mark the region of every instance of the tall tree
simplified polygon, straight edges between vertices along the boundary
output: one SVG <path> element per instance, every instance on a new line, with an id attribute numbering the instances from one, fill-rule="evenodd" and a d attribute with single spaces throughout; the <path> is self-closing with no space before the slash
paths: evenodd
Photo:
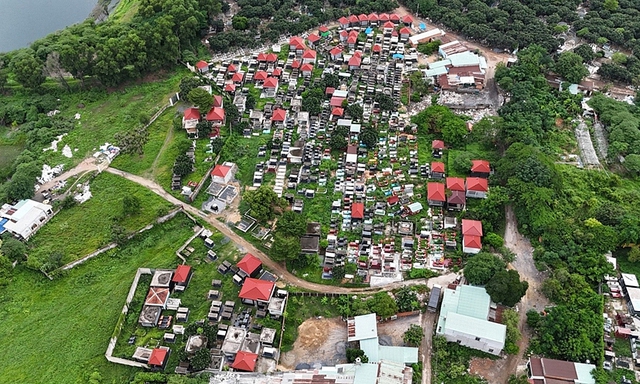
<path id="1" fill-rule="evenodd" d="M 515 270 L 502 270 L 495 273 L 493 277 L 488 282 L 486 286 L 487 293 L 490 295 L 493 301 L 510 307 L 514 306 L 525 294 L 528 288 L 528 281 L 520 281 L 519 273 Z"/>
<path id="2" fill-rule="evenodd" d="M 45 81 L 45 77 L 43 73 L 43 63 L 36 57 L 34 52 L 30 49 L 20 50 L 20 51 L 14 55 L 10 65 L 12 71 L 15 75 L 18 82 L 26 88 L 37 88 Z"/>
<path id="3" fill-rule="evenodd" d="M 213 104 L 213 96 L 205 90 L 201 88 L 193 88 L 188 94 L 188 100 L 193 103 L 197 107 L 198 107 L 201 113 L 206 113 L 210 109 Z"/>
<path id="4" fill-rule="evenodd" d="M 505 265 L 503 261 L 499 258 L 490 253 L 482 252 L 471 257 L 463 270 L 465 278 L 472 284 L 477 285 L 482 285 L 487 284 L 496 273 L 504 269 Z"/>
<path id="5" fill-rule="evenodd" d="M 589 74 L 588 70 L 583 64 L 583 60 L 581 56 L 573 52 L 568 51 L 560 54 L 560 55 L 554 67 L 556 72 L 567 81 L 576 84 L 581 82 L 583 78 Z"/>

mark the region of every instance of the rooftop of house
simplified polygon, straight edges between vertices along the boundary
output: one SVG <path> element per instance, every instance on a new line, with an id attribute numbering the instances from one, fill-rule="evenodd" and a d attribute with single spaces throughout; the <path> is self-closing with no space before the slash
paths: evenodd
<path id="1" fill-rule="evenodd" d="M 262 261 L 250 253 L 247 253 L 237 264 L 238 267 L 249 275 L 251 275 L 262 267 Z"/>
<path id="2" fill-rule="evenodd" d="M 233 369 L 250 372 L 254 372 L 258 357 L 257 354 L 244 351 L 239 351 L 236 355 L 233 363 L 231 366 Z"/>
<path id="3" fill-rule="evenodd" d="M 246 278 L 238 296 L 242 299 L 264 301 L 264 302 L 269 301 L 275 286 L 274 282 L 262 280 L 251 278 Z"/>
<path id="4" fill-rule="evenodd" d="M 181 284 L 182 283 L 186 283 L 191 273 L 191 266 L 185 265 L 179 265 L 176 269 L 174 276 L 173 274 L 172 282 Z"/>
<path id="5" fill-rule="evenodd" d="M 471 235 L 472 236 L 483 236 L 482 227 L 482 222 L 477 220 L 463 219 L 462 222 L 462 232 L 463 236 Z"/>
<path id="6" fill-rule="evenodd" d="M 445 185 L 441 183 L 435 182 L 429 182 L 427 185 L 427 190 L 428 200 L 436 201 L 440 201 L 442 202 L 446 201 L 445 189 Z"/>

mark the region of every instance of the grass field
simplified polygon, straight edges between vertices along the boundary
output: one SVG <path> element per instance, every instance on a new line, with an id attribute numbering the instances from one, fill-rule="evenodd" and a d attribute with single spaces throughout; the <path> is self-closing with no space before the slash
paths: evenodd
<path id="1" fill-rule="evenodd" d="M 44 160 L 49 164 L 64 164 L 68 167 L 78 163 L 86 157 L 92 155 L 97 148 L 107 142 L 113 143 L 115 133 L 128 130 L 141 126 L 142 117 L 148 119 L 164 105 L 168 102 L 168 97 L 178 90 L 179 80 L 189 72 L 185 69 L 178 69 L 162 78 L 152 82 L 128 86 L 121 90 L 116 90 L 109 93 L 97 92 L 81 92 L 75 93 L 62 100 L 61 115 L 73 119 L 75 114 L 79 113 L 81 117 L 77 122 L 76 127 L 59 143 L 57 152 L 47 151 L 44 156 Z M 61 149 L 67 143 L 74 151 L 71 159 L 62 156 Z M 81 103 L 84 107 L 80 108 Z"/>
<path id="2" fill-rule="evenodd" d="M 53 281 L 46 279 L 42 274 L 20 267 L 15 272 L 13 281 L 6 289 L 0 290 L 0 314 L 2 321 L 0 336 L 0 347 L 4 352 L 0 354 L 0 383 L 87 383 L 89 375 L 95 371 L 99 372 L 103 379 L 103 383 L 126 383 L 137 370 L 106 362 L 104 355 L 108 341 L 111 336 L 137 267 L 172 268 L 178 264 L 174 252 L 192 233 L 190 220 L 180 214 L 176 218 L 145 233 L 122 249 L 117 249 L 73 269 L 65 276 Z"/>
<path id="3" fill-rule="evenodd" d="M 30 240 L 28 244 L 29 259 L 44 260 L 52 253 L 56 251 L 63 253 L 63 263 L 70 262 L 94 251 L 110 242 L 112 224 L 117 223 L 122 226 L 128 231 L 135 231 L 154 221 L 160 211 L 166 211 L 172 206 L 164 200 L 145 188 L 118 176 L 105 173 L 96 176 L 91 183 L 92 198 L 86 202 L 61 211 Z M 142 207 L 140 213 L 132 216 L 122 217 L 122 198 L 127 195 L 133 195 L 138 197 Z"/>
<path id="4" fill-rule="evenodd" d="M 124 23 L 130 22 L 137 12 L 139 5 L 139 0 L 120 0 L 120 1 L 113 11 L 111 12 L 110 19 L 118 21 Z"/>

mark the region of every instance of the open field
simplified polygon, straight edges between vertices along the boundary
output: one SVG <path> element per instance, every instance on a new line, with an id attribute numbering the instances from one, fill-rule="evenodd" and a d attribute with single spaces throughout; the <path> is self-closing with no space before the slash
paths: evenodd
<path id="1" fill-rule="evenodd" d="M 124 23 L 130 22 L 137 12 L 139 5 L 139 0 L 120 0 L 115 8 L 111 11 L 110 19 L 118 21 Z"/>
<path id="2" fill-rule="evenodd" d="M 104 358 L 105 351 L 137 267 L 174 268 L 178 261 L 173 252 L 192 234 L 190 221 L 184 215 L 179 215 L 174 219 L 145 233 L 120 250 L 116 249 L 68 272 L 64 277 L 50 281 L 41 274 L 21 267 L 16 270 L 13 281 L 7 288 L 0 291 L 0 314 L 3 320 L 0 335 L 0 348 L 9 352 L 0 354 L 0 383 L 65 383 L 88 382 L 88 376 L 95 371 L 99 372 L 105 383 L 126 383 L 137 370 L 109 363 Z"/>
<path id="3" fill-rule="evenodd" d="M 168 97 L 178 90 L 178 85 L 182 77 L 189 72 L 185 69 L 179 69 L 156 81 L 133 85 L 107 93 L 96 91 L 75 93 L 66 98 L 62 98 L 61 116 L 73 119 L 75 114 L 79 113 L 81 117 L 76 123 L 76 127 L 59 143 L 57 152 L 47 151 L 43 159 L 50 164 L 57 164 L 74 165 L 86 157 L 92 155 L 97 147 L 107 142 L 113 143 L 115 133 L 135 128 L 141 125 L 144 119 L 148 119 L 164 105 L 168 102 Z M 69 159 L 61 155 L 61 149 L 66 143 L 73 149 L 73 158 Z"/>
<path id="4" fill-rule="evenodd" d="M 111 227 L 115 222 L 130 232 L 138 230 L 155 220 L 159 213 L 168 211 L 171 205 L 152 192 L 130 181 L 108 173 L 103 173 L 96 176 L 91 183 L 92 198 L 86 202 L 61 211 L 28 242 L 28 251 L 29 257 L 40 261 L 45 260 L 52 252 L 61 252 L 63 256 L 62 262 L 66 263 L 77 259 L 98 249 L 111 241 Z M 122 217 L 122 198 L 128 195 L 133 195 L 139 198 L 141 205 L 140 213 L 130 216 Z"/>

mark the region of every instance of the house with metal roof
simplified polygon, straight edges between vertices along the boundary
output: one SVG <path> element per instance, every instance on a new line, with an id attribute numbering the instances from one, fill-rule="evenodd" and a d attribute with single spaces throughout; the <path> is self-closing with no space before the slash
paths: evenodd
<path id="1" fill-rule="evenodd" d="M 356 316 L 347 320 L 348 342 L 359 341 L 360 347 L 368 358 L 370 363 L 377 363 L 381 361 L 393 362 L 399 364 L 412 364 L 418 362 L 418 348 L 395 346 L 383 346 L 379 344 L 377 329 L 377 317 L 375 313 L 371 313 L 366 315 Z"/>
<path id="2" fill-rule="evenodd" d="M 7 231 L 16 237 L 23 240 L 28 240 L 34 234 L 53 216 L 52 206 L 28 199 L 19 201 L 16 205 L 5 204 L 0 207 L 0 219 L 2 222 L 0 232 Z"/>
<path id="3" fill-rule="evenodd" d="M 595 365 L 591 364 L 577 363 L 566 361 L 544 358 L 530 358 L 527 364 L 528 377 L 533 384 L 561 384 L 565 383 L 578 384 L 595 384 L 596 382 L 592 374 L 596 367 Z"/>
<path id="4" fill-rule="evenodd" d="M 505 345 L 506 331 L 506 325 L 492 322 L 488 320 L 491 302 L 489 295 L 484 288 L 466 285 L 460 285 L 453 289 L 445 289 L 440 314 L 437 325 L 436 334 L 444 336 L 450 342 L 456 342 L 462 345 L 496 355 L 500 354 Z"/>

